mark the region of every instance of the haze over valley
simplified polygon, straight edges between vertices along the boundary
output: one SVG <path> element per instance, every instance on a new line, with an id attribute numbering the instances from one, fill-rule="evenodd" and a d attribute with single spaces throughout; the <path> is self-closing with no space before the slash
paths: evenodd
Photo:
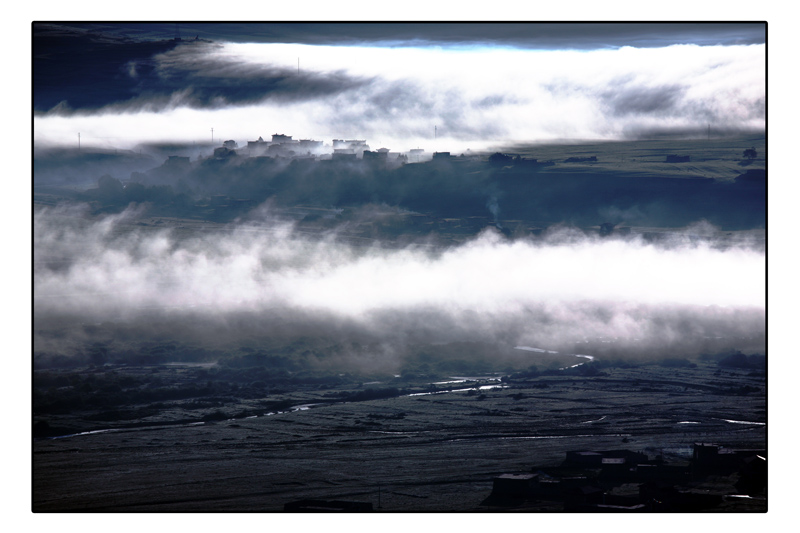
<path id="1" fill-rule="evenodd" d="M 33 123 L 33 506 L 35 511 L 96 510 L 278 510 L 303 499 L 368 501 L 395 511 L 487 510 L 494 505 L 541 511 L 577 509 L 571 499 L 488 499 L 495 476 L 559 464 L 567 450 L 630 447 L 679 465 L 689 464 L 696 440 L 761 451 L 766 445 L 766 228 L 765 37 L 763 24 L 652 25 L 423 25 L 414 38 L 408 25 L 361 25 L 91 24 L 35 23 Z M 679 487 L 718 493 L 717 511 L 764 511 L 767 491 L 759 476 L 735 468 L 722 480 L 688 476 Z M 182 496 L 176 485 L 190 480 L 170 458 L 181 455 L 202 461 L 191 477 L 205 482 Z M 89 480 L 111 475 L 115 464 L 130 464 L 130 478 L 104 484 L 108 499 Z M 93 71 L 69 71 L 60 63 L 81 50 L 96 63 Z M 342 474 L 360 448 L 375 477 Z M 149 480 L 160 467 L 171 473 L 162 486 Z M 746 503 L 730 498 L 734 485 L 750 497 Z M 596 484 L 612 495 L 629 497 L 602 480 Z M 247 454 L 260 459 L 245 481 Z M 132 452 L 166 454 L 140 463 Z M 452 458 L 463 457 L 469 472 L 458 472 Z M 95 459 L 71 458 L 73 446 Z M 376 485 L 384 486 L 383 501 L 374 499 Z"/>

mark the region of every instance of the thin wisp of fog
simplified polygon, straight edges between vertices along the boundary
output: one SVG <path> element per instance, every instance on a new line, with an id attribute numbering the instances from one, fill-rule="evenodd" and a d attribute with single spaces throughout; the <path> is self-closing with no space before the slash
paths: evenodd
<path id="1" fill-rule="evenodd" d="M 422 240 L 403 247 L 356 246 L 339 239 L 336 228 L 319 238 L 309 238 L 262 209 L 259 219 L 241 222 L 228 229 L 180 238 L 173 229 L 147 233 L 122 227 L 135 209 L 94 221 L 83 218 L 80 206 L 38 210 L 34 222 L 34 309 L 40 329 L 69 317 L 73 324 L 120 322 L 132 331 L 159 316 L 178 337 L 207 323 L 234 347 L 245 336 L 275 330 L 353 331 L 359 336 L 401 343 L 413 338 L 430 342 L 483 341 L 572 349 L 576 343 L 601 339 L 644 350 L 699 344 L 710 338 L 758 338 L 765 334 L 764 252 L 754 244 L 720 246 L 701 234 L 710 230 L 703 223 L 657 245 L 635 237 L 607 239 L 592 237 L 566 227 L 554 228 L 539 238 L 509 240 L 492 227 L 459 245 L 435 247 Z M 35 349 L 66 349 L 61 340 L 37 337 Z"/>

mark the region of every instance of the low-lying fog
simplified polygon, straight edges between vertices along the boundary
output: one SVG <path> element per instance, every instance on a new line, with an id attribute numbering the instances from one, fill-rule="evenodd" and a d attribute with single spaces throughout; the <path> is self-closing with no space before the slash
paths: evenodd
<path id="1" fill-rule="evenodd" d="M 476 341 L 571 351 L 579 343 L 604 339 L 647 353 L 696 352 L 705 339 L 761 339 L 765 333 L 765 256 L 763 250 L 744 244 L 719 248 L 707 240 L 675 238 L 655 245 L 635 238 L 593 238 L 571 228 L 559 228 L 533 240 L 509 240 L 490 228 L 459 246 L 438 249 L 423 242 L 400 249 L 379 246 L 359 247 L 341 242 L 334 231 L 314 239 L 300 234 L 290 225 L 261 210 L 261 218 L 220 231 L 201 231 L 179 238 L 176 229 L 135 229 L 133 211 L 92 219 L 82 206 L 37 209 L 34 216 L 34 351 L 69 354 L 93 340 L 89 324 L 114 324 L 117 338 L 144 340 L 147 336 L 238 347 L 252 339 L 273 335 L 327 336 L 380 344 L 380 350 L 359 356 L 390 361 L 404 344 Z"/>

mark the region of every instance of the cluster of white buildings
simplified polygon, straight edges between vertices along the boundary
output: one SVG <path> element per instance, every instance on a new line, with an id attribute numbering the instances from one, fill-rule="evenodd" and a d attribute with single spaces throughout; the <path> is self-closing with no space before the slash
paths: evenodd
<path id="1" fill-rule="evenodd" d="M 261 136 L 255 141 L 248 141 L 247 146 L 247 154 L 253 157 L 262 156 L 307 157 L 315 157 L 324 153 L 323 141 L 307 140 L 309 139 L 295 140 L 291 136 L 280 134 L 274 134 L 271 141 L 265 141 Z"/>
<path id="2" fill-rule="evenodd" d="M 254 141 L 247 141 L 246 155 L 250 157 L 284 157 L 296 159 L 371 160 L 398 162 L 420 162 L 425 160 L 423 149 L 415 149 L 406 154 L 398 152 L 392 152 L 387 148 L 381 148 L 372 152 L 366 141 L 361 139 L 333 139 L 332 145 L 324 145 L 323 141 L 304 139 L 297 140 L 288 135 L 280 134 L 273 134 L 270 141 L 266 141 L 261 137 Z M 230 150 L 235 150 L 239 147 L 235 141 L 230 140 L 223 143 L 223 148 Z"/>

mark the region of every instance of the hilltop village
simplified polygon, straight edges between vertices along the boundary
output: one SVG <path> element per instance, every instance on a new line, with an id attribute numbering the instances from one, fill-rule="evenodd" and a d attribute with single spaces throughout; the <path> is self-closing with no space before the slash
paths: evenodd
<path id="1" fill-rule="evenodd" d="M 315 160 L 354 161 L 358 160 L 382 162 L 396 167 L 406 163 L 418 163 L 438 159 L 451 159 L 451 152 L 427 152 L 422 148 L 413 148 L 405 152 L 392 151 L 384 146 L 372 151 L 366 139 L 333 139 L 331 144 L 324 144 L 324 141 L 307 139 L 295 139 L 290 135 L 275 133 L 268 142 L 261 137 L 256 140 L 247 142 L 246 146 L 240 147 L 235 140 L 225 140 L 221 146 L 214 149 L 212 158 L 223 158 L 236 156 L 281 158 L 293 160 Z M 468 157 L 465 153 L 461 157 Z M 471 154 L 474 158 L 478 154 Z"/>
<path id="2" fill-rule="evenodd" d="M 94 214 L 119 212 L 134 203 L 152 223 L 170 224 L 181 223 L 227 224 L 268 203 L 271 214 L 304 223 L 309 232 L 344 224 L 359 238 L 392 240 L 402 236 L 443 236 L 445 242 L 458 242 L 491 226 L 510 236 L 534 236 L 557 224 L 587 229 L 604 236 L 629 232 L 656 235 L 668 228 L 682 228 L 703 219 L 724 232 L 760 230 L 765 227 L 766 178 L 763 139 L 753 138 L 714 140 L 706 142 L 645 141 L 580 145 L 518 146 L 500 152 L 431 152 L 419 147 L 402 152 L 383 147 L 373 150 L 367 139 L 333 139 L 331 143 L 276 133 L 268 141 L 261 137 L 242 145 L 231 139 L 216 145 L 163 145 L 142 153 L 130 151 L 44 151 L 34 155 L 34 203 L 53 206 L 64 198 L 89 204 Z M 368 226 L 357 228 L 353 223 L 361 212 L 370 213 Z"/>
<path id="3" fill-rule="evenodd" d="M 365 140 L 354 140 L 334 139 L 331 145 L 325 146 L 322 141 L 305 139 L 295 140 L 292 136 L 281 134 L 273 134 L 270 142 L 266 141 L 261 137 L 254 141 L 248 141 L 244 154 L 251 157 L 265 156 L 278 157 L 285 157 L 293 159 L 332 159 L 341 160 L 372 159 L 390 161 L 398 163 L 408 162 L 408 155 L 397 152 L 392 152 L 387 148 L 381 148 L 373 152 Z M 221 148 L 217 148 L 214 153 L 215 157 L 232 155 L 231 150 L 239 154 L 237 142 L 229 140 L 224 142 Z M 416 149 L 411 152 L 418 156 L 424 151 Z"/>

